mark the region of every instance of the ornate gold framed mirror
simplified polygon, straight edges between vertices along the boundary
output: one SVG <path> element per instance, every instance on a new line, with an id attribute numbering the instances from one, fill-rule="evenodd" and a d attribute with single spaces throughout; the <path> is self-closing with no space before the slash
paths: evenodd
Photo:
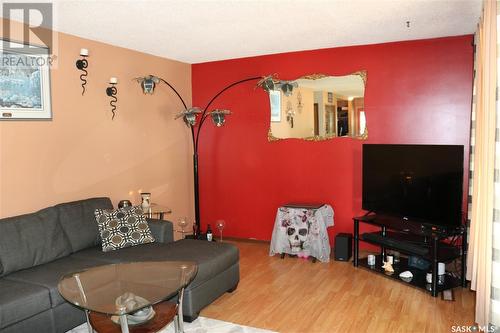
<path id="1" fill-rule="evenodd" d="M 360 139 L 366 139 L 368 134 L 366 119 L 364 97 L 367 76 L 366 71 L 360 71 L 344 76 L 331 76 L 323 74 L 307 75 L 291 81 L 281 81 L 274 77 L 262 81 L 259 85 L 269 93 L 270 107 L 270 127 L 268 137 L 269 141 L 293 138 L 316 141 L 344 137 L 348 137 Z"/>

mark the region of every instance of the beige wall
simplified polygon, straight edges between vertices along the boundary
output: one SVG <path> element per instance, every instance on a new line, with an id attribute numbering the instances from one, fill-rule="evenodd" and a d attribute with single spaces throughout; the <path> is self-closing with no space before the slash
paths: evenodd
<path id="1" fill-rule="evenodd" d="M 175 95 L 164 85 L 158 86 L 155 95 L 143 95 L 137 83 L 132 78 L 153 73 L 171 82 L 191 106 L 191 65 L 64 34 L 58 34 L 58 67 L 51 71 L 53 121 L 0 121 L 0 218 L 30 212 L 56 203 L 96 196 L 110 196 L 116 206 L 119 199 L 129 199 L 138 204 L 140 190 L 152 192 L 152 201 L 172 208 L 174 213 L 170 218 L 183 215 L 193 218 L 192 176 L 191 156 L 192 148 L 189 131 L 182 121 L 173 119 L 175 113 L 182 110 L 182 105 Z M 88 48 L 90 53 L 88 82 L 86 94 L 82 97 L 79 77 L 80 73 L 75 67 L 80 48 Z M 118 100 L 116 117 L 112 122 L 108 96 L 104 93 L 110 76 L 118 77 Z"/>

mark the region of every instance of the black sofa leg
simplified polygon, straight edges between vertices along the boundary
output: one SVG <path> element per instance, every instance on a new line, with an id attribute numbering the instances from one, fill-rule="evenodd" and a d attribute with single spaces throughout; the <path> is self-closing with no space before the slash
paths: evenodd
<path id="1" fill-rule="evenodd" d="M 184 315 L 183 317 L 183 321 L 186 322 L 190 323 L 197 319 L 199 315 L 199 313 L 194 313 L 194 314 L 190 316 Z"/>
<path id="2" fill-rule="evenodd" d="M 238 282 L 235 286 L 227 290 L 228 293 L 232 293 L 233 292 L 237 289 L 238 285 Z"/>

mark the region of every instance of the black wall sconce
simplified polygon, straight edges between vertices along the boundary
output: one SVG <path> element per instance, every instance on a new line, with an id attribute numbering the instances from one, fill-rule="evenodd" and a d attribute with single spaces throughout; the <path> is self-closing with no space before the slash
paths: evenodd
<path id="1" fill-rule="evenodd" d="M 89 54 L 88 49 L 81 48 L 80 53 L 81 59 L 76 60 L 76 65 L 77 69 L 83 72 L 80 76 L 81 83 L 82 89 L 82 95 L 84 95 L 85 91 L 85 87 L 87 83 L 86 76 L 87 78 L 88 73 L 86 69 L 88 66 L 88 62 L 86 58 L 87 58 Z"/>
<path id="2" fill-rule="evenodd" d="M 109 103 L 112 108 L 111 110 L 112 114 L 112 120 L 113 120 L 115 116 L 116 104 L 117 100 L 118 100 L 116 96 L 117 92 L 116 83 L 117 85 L 117 78 L 115 77 L 111 77 L 109 81 L 110 85 L 106 88 L 106 92 L 107 96 L 111 97 L 111 101 Z"/>

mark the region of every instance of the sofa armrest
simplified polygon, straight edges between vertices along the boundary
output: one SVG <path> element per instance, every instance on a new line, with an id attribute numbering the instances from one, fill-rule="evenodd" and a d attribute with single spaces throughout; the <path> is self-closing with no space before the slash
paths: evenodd
<path id="1" fill-rule="evenodd" d="M 173 236 L 173 223 L 166 220 L 162 220 L 147 218 L 147 221 L 152 234 L 156 241 L 156 242 L 165 243 L 173 242 L 174 237 Z"/>

